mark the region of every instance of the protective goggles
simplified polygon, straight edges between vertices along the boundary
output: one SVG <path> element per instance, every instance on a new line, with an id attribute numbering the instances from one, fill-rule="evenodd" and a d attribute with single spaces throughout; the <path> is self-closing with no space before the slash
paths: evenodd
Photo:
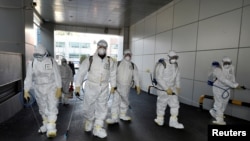
<path id="1" fill-rule="evenodd" d="M 179 57 L 177 56 L 169 56 L 170 61 L 172 59 L 178 60 Z"/>
<path id="2" fill-rule="evenodd" d="M 35 58 L 42 58 L 47 54 L 44 54 L 34 53 L 33 56 Z"/>
<path id="3" fill-rule="evenodd" d="M 233 63 L 231 62 L 223 62 L 223 65 L 231 65 Z"/>
<path id="4" fill-rule="evenodd" d="M 102 46 L 98 46 L 98 49 L 102 48 L 106 50 L 106 47 Z"/>
<path id="5" fill-rule="evenodd" d="M 102 47 L 106 48 L 107 46 L 107 44 L 103 42 L 102 42 L 98 43 L 99 48 L 100 47 Z"/>
<path id="6" fill-rule="evenodd" d="M 212 66 L 217 67 L 221 66 L 220 65 L 219 62 L 215 61 L 213 63 L 212 61 Z"/>
<path id="7" fill-rule="evenodd" d="M 126 53 L 126 54 L 123 55 L 126 56 L 130 56 L 131 58 L 131 54 L 130 53 Z"/>

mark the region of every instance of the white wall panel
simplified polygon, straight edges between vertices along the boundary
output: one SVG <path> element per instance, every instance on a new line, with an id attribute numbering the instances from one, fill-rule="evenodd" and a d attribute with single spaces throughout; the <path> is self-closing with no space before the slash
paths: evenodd
<path id="1" fill-rule="evenodd" d="M 149 70 L 151 72 L 153 72 L 155 63 L 154 60 L 154 55 L 144 55 L 143 58 L 143 70 L 141 70 L 145 72 Z"/>
<path id="2" fill-rule="evenodd" d="M 183 103 L 190 105 L 193 105 L 192 97 L 193 87 L 193 80 L 183 79 L 181 79 L 181 90 L 179 96 L 178 94 L 179 98 L 179 100 L 182 104 Z"/>
<path id="3" fill-rule="evenodd" d="M 144 37 L 151 36 L 149 35 L 154 35 L 156 30 L 156 17 L 154 13 L 153 15 L 151 15 L 145 19 L 145 28 Z"/>
<path id="4" fill-rule="evenodd" d="M 218 16 L 205 20 L 200 22 L 199 26 L 198 37 L 198 45 L 197 50 L 212 49 L 232 48 L 238 47 L 238 45 L 240 26 L 241 10 L 237 10 L 232 12 L 231 12 Z"/>
<path id="5" fill-rule="evenodd" d="M 130 33 L 129 39 L 130 37 L 130 41 L 134 41 L 136 39 L 135 36 L 135 25 L 132 25 L 130 28 L 130 32 L 129 35 Z"/>
<path id="6" fill-rule="evenodd" d="M 137 54 L 135 52 L 135 40 L 134 42 L 130 41 L 129 45 L 130 43 L 130 48 L 133 55 Z"/>
<path id="7" fill-rule="evenodd" d="M 173 35 L 173 50 L 178 51 L 192 51 L 196 50 L 196 46 L 197 32 L 197 28 L 198 24 L 196 23 L 189 25 L 175 29 L 174 28 Z"/>
<path id="8" fill-rule="evenodd" d="M 249 90 L 234 90 L 234 94 L 232 95 L 230 99 L 238 100 L 242 102 L 249 103 L 250 99 L 249 92 Z M 238 108 L 241 107 L 245 107 L 243 106 L 234 105 L 233 107 L 232 105 L 232 110 L 233 110 L 232 112 L 233 116 L 239 117 L 243 117 L 243 119 L 247 119 L 247 116 L 249 120 L 250 115 L 249 106 L 248 108 L 247 106 L 248 110 L 244 108 L 240 109 L 242 108 Z M 244 85 L 244 84 L 240 82 L 239 81 L 240 85 Z"/>
<path id="9" fill-rule="evenodd" d="M 132 60 L 137 66 L 139 71 L 142 71 L 142 56 L 132 56 Z"/>
<path id="10" fill-rule="evenodd" d="M 229 11 L 233 9 L 238 8 L 242 6 L 242 2 L 244 2 L 241 0 L 201 0 L 200 9 L 200 18 L 198 19 L 202 19 L 218 14 L 228 11 Z"/>
<path id="11" fill-rule="evenodd" d="M 171 51 L 171 39 L 172 31 L 167 31 L 169 32 L 164 32 L 156 35 L 156 44 L 155 53 L 167 53 L 170 49 Z"/>
<path id="12" fill-rule="evenodd" d="M 178 64 L 180 65 L 178 65 L 180 69 L 181 77 L 190 79 L 194 79 L 194 74 L 195 58 L 195 52 L 186 52 L 184 53 L 178 53 L 179 57 Z"/>
<path id="13" fill-rule="evenodd" d="M 141 21 L 136 24 L 135 31 L 135 40 L 136 40 L 140 39 L 144 37 L 144 21 L 145 20 Z"/>
<path id="14" fill-rule="evenodd" d="M 218 61 L 220 62 L 224 56 L 227 56 L 231 58 L 233 63 L 233 65 L 235 65 L 237 57 L 237 49 L 231 49 L 227 50 L 221 50 L 207 51 L 203 51 L 197 52 L 196 62 L 195 71 L 195 80 L 198 80 L 207 82 L 208 77 L 208 73 L 210 72 L 211 67 L 211 63 L 214 61 Z"/>
<path id="15" fill-rule="evenodd" d="M 135 55 L 142 55 L 143 53 L 143 39 L 135 41 L 134 54 Z"/>
<path id="16" fill-rule="evenodd" d="M 250 15 L 250 6 L 248 6 L 244 8 L 243 11 L 242 23 L 241 32 L 240 47 L 249 47 L 250 45 L 250 17 L 249 19 Z"/>
<path id="17" fill-rule="evenodd" d="M 176 27 L 190 23 L 198 20 L 199 3 L 199 0 L 183 0 L 181 1 L 175 5 L 174 12 L 174 27 Z"/>
<path id="18" fill-rule="evenodd" d="M 154 52 L 155 48 L 155 36 L 150 36 L 152 37 L 144 38 L 144 41 L 143 54 L 154 54 L 155 50 Z"/>
<path id="19" fill-rule="evenodd" d="M 157 19 L 157 33 L 165 31 L 171 29 L 173 25 L 173 7 L 170 7 L 159 13 L 158 12 Z"/>
<path id="20" fill-rule="evenodd" d="M 246 120 L 250 121 L 249 120 L 250 115 L 249 108 L 250 107 L 239 106 L 234 106 L 232 109 L 232 116 L 236 117 Z"/>
<path id="21" fill-rule="evenodd" d="M 244 5 L 246 5 L 250 4 L 250 0 L 244 0 Z"/>
<path id="22" fill-rule="evenodd" d="M 250 48 L 241 48 L 239 51 L 238 61 L 237 68 L 236 80 L 239 81 L 240 84 L 250 88 L 250 73 L 249 75 L 250 69 L 250 62 L 249 64 L 250 58 Z M 250 101 L 250 96 L 249 99 Z"/>
<path id="23" fill-rule="evenodd" d="M 196 81 L 195 80 L 194 85 L 193 100 L 194 104 L 193 102 L 193 106 L 197 106 L 198 108 L 199 104 L 199 101 L 202 95 L 206 95 L 213 96 L 212 89 L 212 87 L 208 86 L 206 82 L 202 82 Z M 212 108 L 213 104 L 213 100 L 212 99 L 208 99 L 206 97 L 203 101 L 203 109 L 208 109 Z"/>
<path id="24" fill-rule="evenodd" d="M 148 91 L 148 87 L 152 85 L 151 82 L 150 74 L 146 72 L 142 72 L 142 78 L 141 85 L 142 83 L 141 87 L 143 91 L 147 92 Z M 152 89 L 151 87 L 152 91 L 150 92 L 153 92 L 153 87 Z"/>

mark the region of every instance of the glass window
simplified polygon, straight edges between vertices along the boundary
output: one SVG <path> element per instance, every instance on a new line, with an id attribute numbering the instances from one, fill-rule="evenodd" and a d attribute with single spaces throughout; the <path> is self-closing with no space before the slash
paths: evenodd
<path id="1" fill-rule="evenodd" d="M 79 48 L 79 43 L 77 42 L 69 42 L 69 46 L 73 48 Z"/>
<path id="2" fill-rule="evenodd" d="M 79 54 L 75 53 L 70 53 L 69 56 L 69 58 L 79 58 Z"/>
<path id="3" fill-rule="evenodd" d="M 56 42 L 56 47 L 65 47 L 65 42 Z"/>
<path id="4" fill-rule="evenodd" d="M 89 48 L 90 47 L 90 43 L 79 43 L 80 48 Z"/>
<path id="5" fill-rule="evenodd" d="M 118 44 L 112 44 L 111 47 L 113 49 L 118 49 Z"/>

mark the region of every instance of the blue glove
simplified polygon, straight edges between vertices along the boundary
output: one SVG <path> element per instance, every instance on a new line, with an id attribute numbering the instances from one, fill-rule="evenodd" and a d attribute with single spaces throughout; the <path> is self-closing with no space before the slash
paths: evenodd
<path id="1" fill-rule="evenodd" d="M 208 79 L 207 83 L 209 86 L 213 86 L 213 83 L 215 82 L 213 82 L 209 80 Z"/>

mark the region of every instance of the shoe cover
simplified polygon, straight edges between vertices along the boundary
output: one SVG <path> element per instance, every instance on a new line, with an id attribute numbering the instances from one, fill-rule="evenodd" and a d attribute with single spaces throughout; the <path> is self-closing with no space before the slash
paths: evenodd
<path id="1" fill-rule="evenodd" d="M 93 125 L 92 121 L 86 120 L 85 123 L 85 131 L 88 132 L 92 130 L 93 126 Z"/>
<path id="2" fill-rule="evenodd" d="M 212 110 L 209 110 L 210 115 L 214 118 L 216 118 L 216 114 L 215 110 L 211 109 Z"/>
<path id="3" fill-rule="evenodd" d="M 226 122 L 224 121 L 219 121 L 215 120 L 214 122 L 213 120 L 213 124 L 222 125 L 226 125 Z"/>
<path id="4" fill-rule="evenodd" d="M 131 119 L 132 118 L 124 114 L 122 114 L 121 116 L 120 114 L 120 119 L 126 121 L 130 121 Z"/>
<path id="5" fill-rule="evenodd" d="M 118 123 L 118 119 L 108 118 L 106 121 L 107 124 L 113 124 Z"/>
<path id="6" fill-rule="evenodd" d="M 101 127 L 102 126 L 96 125 L 93 130 L 93 135 L 99 137 L 99 138 L 103 138 L 107 137 L 107 135 L 106 130 Z"/>
<path id="7" fill-rule="evenodd" d="M 47 126 L 47 136 L 48 138 L 52 138 L 56 136 L 57 129 L 56 128 L 56 124 L 54 123 L 48 123 Z"/>
<path id="8" fill-rule="evenodd" d="M 179 123 L 177 120 L 177 118 L 174 118 L 170 117 L 169 126 L 177 129 L 184 129 L 184 128 L 183 124 Z"/>
<path id="9" fill-rule="evenodd" d="M 56 130 L 52 130 L 47 132 L 47 136 L 48 138 L 52 138 L 56 137 L 57 133 L 56 135 Z"/>
<path id="10" fill-rule="evenodd" d="M 221 125 L 226 125 L 226 123 L 223 118 L 219 117 L 217 117 L 215 121 L 213 121 L 214 124 Z"/>
<path id="11" fill-rule="evenodd" d="M 38 133 L 42 133 L 41 134 L 48 132 L 47 131 L 46 125 L 43 125 L 39 128 Z"/>
<path id="12" fill-rule="evenodd" d="M 164 125 L 164 121 L 163 117 L 158 117 L 154 119 L 154 121 L 157 125 L 162 126 Z"/>

